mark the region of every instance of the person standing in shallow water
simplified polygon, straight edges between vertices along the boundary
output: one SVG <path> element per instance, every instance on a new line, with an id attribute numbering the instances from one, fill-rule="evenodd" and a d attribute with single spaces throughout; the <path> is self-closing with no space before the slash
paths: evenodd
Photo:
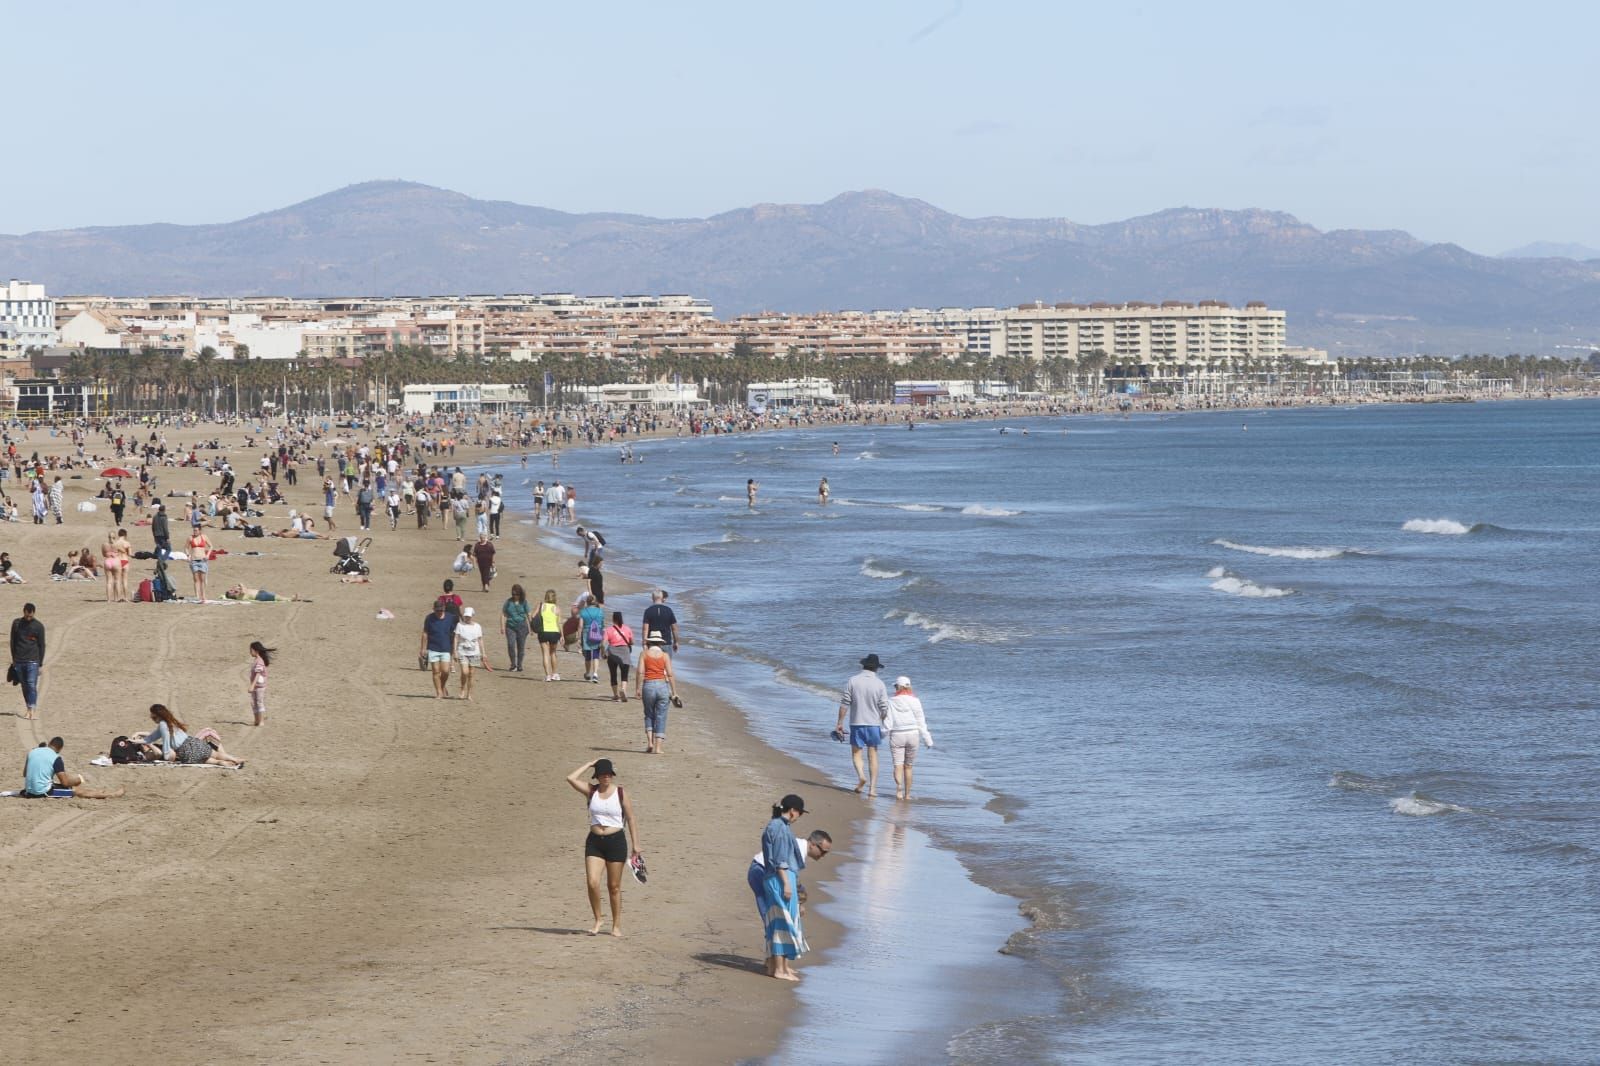
<path id="1" fill-rule="evenodd" d="M 793 823 L 806 813 L 803 798 L 791 793 L 772 806 L 772 817 L 761 837 L 762 872 L 757 894 L 763 920 L 767 973 L 777 979 L 787 981 L 800 980 L 790 964 L 807 950 L 800 915 L 798 874 L 805 866 L 806 850 L 793 833 Z"/>
<path id="2" fill-rule="evenodd" d="M 875 798 L 883 724 L 890 716 L 890 703 L 887 689 L 876 673 L 883 665 L 874 652 L 860 660 L 862 670 L 848 680 L 839 706 L 836 732 L 842 732 L 848 719 L 852 761 L 859 780 L 854 790 L 858 795 L 870 784 L 867 796 Z M 862 767 L 865 752 L 867 767 Z"/>

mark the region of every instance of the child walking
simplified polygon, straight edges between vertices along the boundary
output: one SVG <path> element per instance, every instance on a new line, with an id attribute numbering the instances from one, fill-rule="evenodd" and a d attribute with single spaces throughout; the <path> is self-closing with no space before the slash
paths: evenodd
<path id="1" fill-rule="evenodd" d="M 249 647 L 252 658 L 249 683 L 247 687 L 254 719 L 253 725 L 262 726 L 266 713 L 266 702 L 265 698 L 268 670 L 274 649 L 269 649 L 259 641 L 253 641 Z"/>

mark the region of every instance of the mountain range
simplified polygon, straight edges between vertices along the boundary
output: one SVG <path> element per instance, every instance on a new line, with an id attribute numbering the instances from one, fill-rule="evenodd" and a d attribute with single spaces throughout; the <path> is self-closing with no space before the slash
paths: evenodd
<path id="1" fill-rule="evenodd" d="M 664 219 L 617 213 L 571 213 L 466 195 L 412 182 L 386 181 L 354 185 L 281 209 L 222 224 L 97 227 L 0 236 L 0 275 L 47 283 L 52 293 L 338 296 L 529 292 L 596 294 L 687 293 L 709 299 L 721 316 L 747 312 L 1006 305 L 1027 301 L 1260 300 L 1289 312 L 1289 340 L 1355 354 L 1431 351 L 1530 352 L 1600 341 L 1600 263 L 1557 257 L 1485 257 L 1451 244 L 1429 244 L 1400 231 L 1318 230 L 1288 214 L 1272 211 L 1177 208 L 1118 222 L 1088 226 L 1063 219 L 964 218 L 917 200 L 875 190 L 844 193 L 822 204 L 760 204 L 700 219 Z"/>

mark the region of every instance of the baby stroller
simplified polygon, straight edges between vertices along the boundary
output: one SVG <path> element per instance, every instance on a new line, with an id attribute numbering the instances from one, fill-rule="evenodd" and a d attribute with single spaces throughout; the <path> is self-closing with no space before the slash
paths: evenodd
<path id="1" fill-rule="evenodd" d="M 362 538 L 358 541 L 354 536 L 346 536 L 339 539 L 334 549 L 334 554 L 338 560 L 330 569 L 330 573 L 342 575 L 369 575 L 371 571 L 369 564 L 363 559 L 364 552 L 370 548 L 373 539 L 369 537 Z"/>

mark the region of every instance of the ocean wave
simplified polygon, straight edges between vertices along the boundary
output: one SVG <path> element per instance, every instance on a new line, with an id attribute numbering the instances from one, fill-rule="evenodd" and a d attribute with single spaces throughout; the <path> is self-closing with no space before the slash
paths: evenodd
<path id="1" fill-rule="evenodd" d="M 1309 560 L 1334 559 L 1352 555 L 1372 554 L 1356 549 L 1334 547 L 1270 546 L 1261 546 L 1238 543 L 1219 538 L 1210 543 L 1235 551 L 1264 556 Z"/>
<path id="2" fill-rule="evenodd" d="M 1408 795 L 1391 799 L 1389 805 L 1393 813 L 1413 817 L 1426 817 L 1436 815 L 1454 813 L 1472 813 L 1470 808 L 1433 799 L 1420 792 L 1413 792 Z"/>
<path id="3" fill-rule="evenodd" d="M 1216 567 L 1207 572 L 1207 577 L 1213 579 L 1210 588 L 1216 591 L 1247 598 L 1279 598 L 1293 594 L 1295 590 L 1271 586 L 1264 586 L 1226 570 L 1222 567 Z"/>
<path id="4" fill-rule="evenodd" d="M 1008 517 L 1020 515 L 1021 511 L 986 506 L 979 504 L 973 504 L 962 508 L 961 513 L 965 515 L 992 517 Z"/>
<path id="5" fill-rule="evenodd" d="M 727 495 L 719 495 L 716 499 L 720 502 L 746 502 L 745 498 L 729 496 Z"/>
<path id="6" fill-rule="evenodd" d="M 1440 535 L 1464 535 L 1483 531 L 1488 528 L 1485 524 L 1479 523 L 1468 525 L 1446 518 L 1434 519 L 1413 518 L 1407 521 L 1401 527 L 1403 531 Z"/>
<path id="7" fill-rule="evenodd" d="M 1000 644 L 1008 642 L 1011 638 L 1009 634 L 999 630 L 943 622 L 916 612 L 893 608 L 882 616 L 887 620 L 899 618 L 904 625 L 921 629 L 929 633 L 928 643 L 935 644 L 950 640 L 976 644 Z"/>
<path id="8" fill-rule="evenodd" d="M 1371 777 L 1354 771 L 1337 771 L 1330 777 L 1329 786 L 1343 790 L 1365 792 L 1380 792 L 1387 791 L 1387 787 L 1383 781 Z"/>
<path id="9" fill-rule="evenodd" d="M 880 457 L 875 453 L 870 451 L 863 451 L 855 457 L 855 461 L 868 460 L 875 460 Z"/>
<path id="10" fill-rule="evenodd" d="M 939 512 L 944 510 L 942 506 L 927 504 L 913 503 L 911 504 L 897 504 L 891 505 L 896 509 L 911 512 Z"/>
<path id="11" fill-rule="evenodd" d="M 859 571 L 863 576 L 875 579 L 889 580 L 905 577 L 905 570 L 886 570 L 874 565 L 876 560 L 869 558 L 862 563 Z"/>
<path id="12" fill-rule="evenodd" d="M 835 520 L 841 517 L 835 513 L 807 511 L 802 513 L 804 517 L 816 519 Z"/>

